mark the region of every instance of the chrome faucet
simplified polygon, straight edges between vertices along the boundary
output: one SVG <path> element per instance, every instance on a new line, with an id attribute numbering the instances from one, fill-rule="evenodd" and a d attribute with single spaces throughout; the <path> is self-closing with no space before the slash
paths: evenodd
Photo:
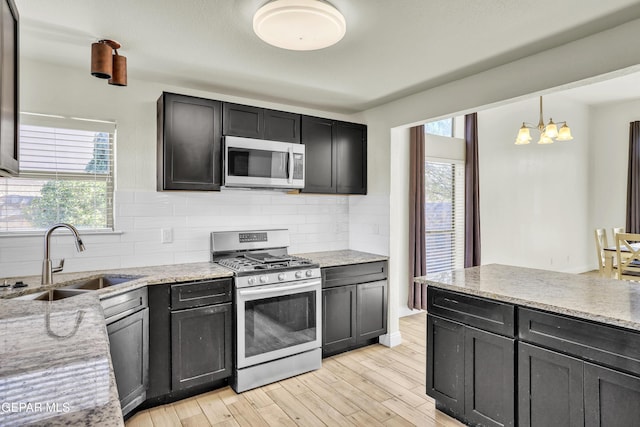
<path id="1" fill-rule="evenodd" d="M 50 237 L 53 231 L 58 228 L 67 228 L 72 232 L 75 238 L 75 244 L 78 252 L 83 252 L 85 248 L 77 229 L 72 225 L 64 223 L 53 224 L 45 233 L 44 238 L 44 256 L 42 268 L 42 273 L 41 284 L 48 285 L 53 283 L 53 274 L 62 271 L 64 264 L 64 259 L 61 259 L 60 264 L 53 269 L 50 257 Z"/>

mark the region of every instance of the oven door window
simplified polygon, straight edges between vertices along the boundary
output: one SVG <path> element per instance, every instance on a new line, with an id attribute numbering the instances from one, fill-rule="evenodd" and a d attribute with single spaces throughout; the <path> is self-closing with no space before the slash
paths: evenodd
<path id="1" fill-rule="evenodd" d="M 228 172 L 229 176 L 249 177 L 286 179 L 288 174 L 288 164 L 289 154 L 286 152 L 230 147 L 228 149 Z"/>
<path id="2" fill-rule="evenodd" d="M 246 301 L 245 306 L 245 357 L 250 357 L 307 343 L 317 340 L 316 309 L 316 291 L 310 291 L 296 294 Z"/>

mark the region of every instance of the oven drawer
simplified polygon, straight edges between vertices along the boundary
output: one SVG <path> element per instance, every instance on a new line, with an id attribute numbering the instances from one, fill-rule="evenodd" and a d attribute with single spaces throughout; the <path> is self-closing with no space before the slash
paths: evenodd
<path id="1" fill-rule="evenodd" d="M 387 278 L 387 262 L 385 261 L 367 263 L 333 267 L 322 268 L 322 287 L 327 288 L 384 280 Z"/>
<path id="2" fill-rule="evenodd" d="M 232 278 L 201 281 L 171 285 L 170 294 L 171 309 L 175 310 L 198 307 L 208 305 L 229 302 L 232 300 Z"/>

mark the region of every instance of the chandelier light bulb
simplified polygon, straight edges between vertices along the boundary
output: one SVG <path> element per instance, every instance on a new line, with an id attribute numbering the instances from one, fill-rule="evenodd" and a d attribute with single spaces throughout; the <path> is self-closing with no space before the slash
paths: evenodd
<path id="1" fill-rule="evenodd" d="M 532 139 L 529 129 L 526 126 L 524 122 L 518 133 L 515 144 L 518 145 L 524 145 L 529 143 Z"/>
<path id="2" fill-rule="evenodd" d="M 545 134 L 550 138 L 557 138 L 558 134 L 558 131 L 557 126 L 553 121 L 551 118 L 550 120 L 546 127 L 545 128 Z"/>
<path id="3" fill-rule="evenodd" d="M 560 128 L 559 133 L 557 139 L 559 141 L 569 141 L 573 139 L 572 134 L 571 136 L 571 131 L 567 124 L 566 123 Z"/>

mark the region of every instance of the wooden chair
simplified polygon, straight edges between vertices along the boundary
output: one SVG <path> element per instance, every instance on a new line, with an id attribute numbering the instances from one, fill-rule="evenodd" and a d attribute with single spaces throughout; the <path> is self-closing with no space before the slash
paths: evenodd
<path id="1" fill-rule="evenodd" d="M 605 277 L 605 257 L 604 248 L 608 247 L 607 233 L 605 228 L 599 228 L 595 230 L 595 237 L 597 254 L 599 271 L 601 277 Z"/>
<path id="2" fill-rule="evenodd" d="M 615 238 L 616 234 L 621 233 L 625 233 L 625 228 L 623 227 L 616 227 L 612 228 L 612 235 L 615 242 Z"/>
<path id="3" fill-rule="evenodd" d="M 623 280 L 629 280 L 640 281 L 640 234 L 628 233 L 619 233 L 615 235 L 616 241 L 616 256 L 618 269 L 617 270 L 617 278 Z"/>

